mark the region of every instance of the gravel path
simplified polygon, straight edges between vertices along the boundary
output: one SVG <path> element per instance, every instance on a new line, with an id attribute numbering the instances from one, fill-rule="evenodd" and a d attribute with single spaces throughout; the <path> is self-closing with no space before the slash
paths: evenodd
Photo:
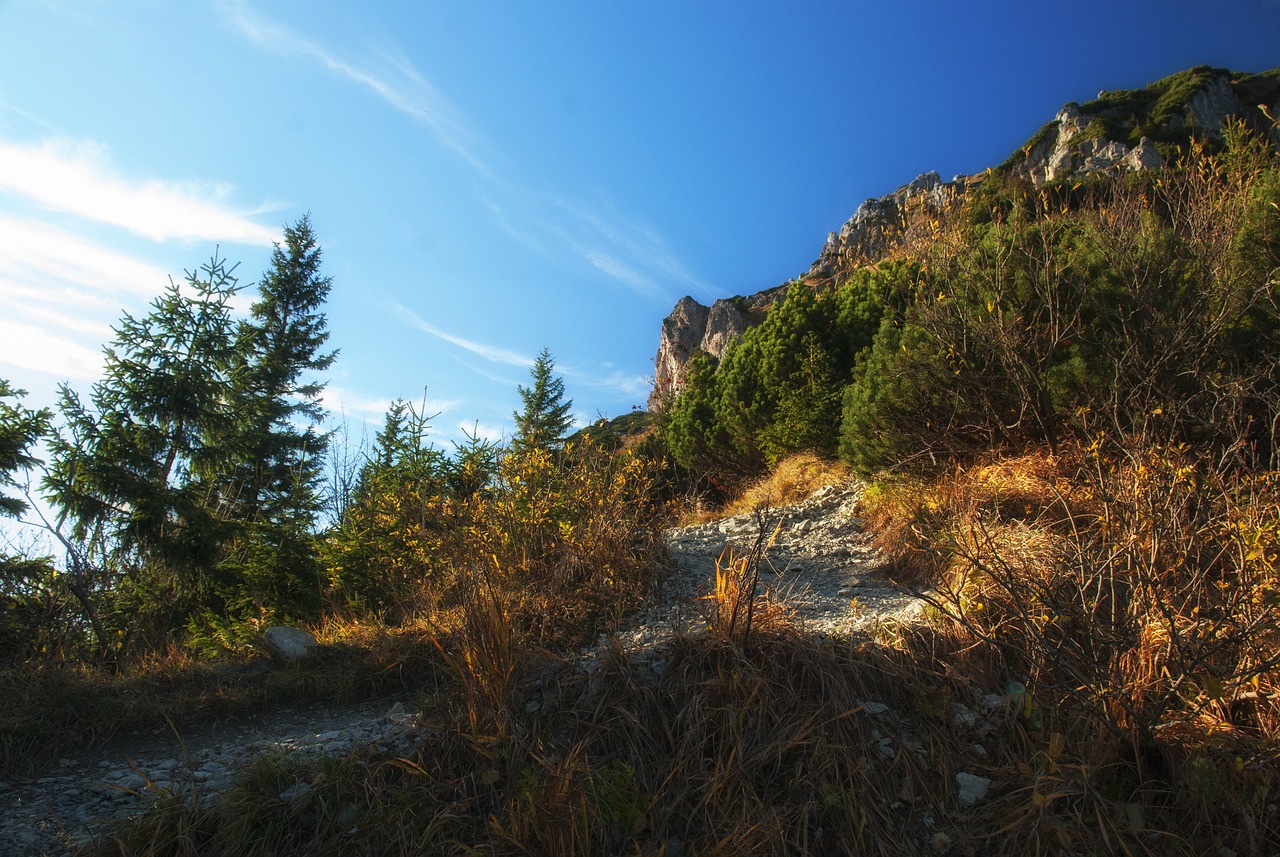
<path id="1" fill-rule="evenodd" d="M 712 588 L 718 558 L 727 547 L 737 555 L 748 553 L 757 540 L 763 522 L 770 545 L 761 563 L 760 588 L 794 613 L 804 630 L 812 634 L 845 635 L 867 632 L 876 622 L 911 621 L 919 616 L 923 602 L 893 586 L 884 575 L 884 561 L 867 536 L 857 510 L 863 488 L 858 484 L 845 488 L 823 487 L 804 502 L 766 511 L 761 517 L 745 514 L 697 525 L 669 529 L 666 536 L 671 572 L 648 607 L 642 610 L 617 637 L 627 651 L 637 654 L 659 646 L 677 630 L 688 635 L 706 626 L 705 607 L 701 600 Z M 603 637 L 584 657 L 604 651 L 609 641 Z"/>
<path id="2" fill-rule="evenodd" d="M 231 783 L 236 767 L 263 753 L 344 753 L 364 746 L 395 755 L 408 753 L 415 738 L 414 715 L 401 704 L 382 702 L 338 709 L 314 706 L 276 713 L 262 722 L 241 722 L 187 736 L 183 744 L 173 735 L 152 736 L 132 747 L 113 746 L 59 761 L 57 768 L 33 779 L 0 783 L 0 857 L 69 854 L 74 844 L 85 842 L 103 822 L 135 812 L 160 790 L 195 786 L 211 796 Z M 882 563 L 856 516 L 861 487 L 824 488 L 802 503 L 773 510 L 764 517 L 769 534 L 776 534 L 761 566 L 760 585 L 794 612 L 806 631 L 816 634 L 855 634 L 882 620 L 911 621 L 921 611 L 920 601 L 892 587 L 882 575 Z M 744 515 L 667 531 L 670 573 L 648 607 L 639 612 L 616 637 L 621 646 L 661 672 L 663 644 L 676 632 L 695 633 L 706 624 L 705 605 L 698 600 L 710 590 L 717 559 L 726 546 L 740 552 L 750 550 L 760 531 L 755 515 Z M 604 638 L 581 654 L 577 669 L 593 673 L 613 642 Z M 532 711 L 540 703 L 536 697 L 529 701 Z"/>
<path id="3" fill-rule="evenodd" d="M 54 769 L 31 779 L 0 783 L 0 856 L 28 857 L 72 854 L 73 845 L 86 843 L 106 822 L 134 813 L 163 792 L 197 788 L 210 796 L 230 785 L 236 768 L 262 755 L 297 753 L 345 753 L 356 747 L 369 747 L 398 756 L 411 750 L 413 717 L 401 703 L 381 702 L 339 708 L 318 704 L 277 710 L 266 715 L 208 725 L 180 737 L 172 732 L 131 736 L 72 758 L 61 758 Z"/>

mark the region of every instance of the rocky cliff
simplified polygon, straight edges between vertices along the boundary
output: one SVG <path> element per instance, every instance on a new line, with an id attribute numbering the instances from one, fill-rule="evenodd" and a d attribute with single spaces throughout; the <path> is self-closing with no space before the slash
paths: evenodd
<path id="1" fill-rule="evenodd" d="M 962 176 L 944 184 L 936 172 L 924 174 L 890 194 L 863 202 L 839 231 L 830 233 L 820 255 L 799 279 L 820 290 L 835 282 L 842 271 L 878 261 L 907 239 L 911 212 L 919 209 L 940 210 L 962 192 L 966 181 Z M 773 301 L 782 295 L 787 283 L 744 297 L 716 300 L 709 308 L 688 295 L 680 300 L 662 323 L 661 336 L 655 363 L 655 384 L 648 401 L 649 411 L 661 411 L 664 402 L 681 392 L 685 368 L 692 355 L 700 350 L 719 359 L 731 342 L 763 318 Z"/>
<path id="2" fill-rule="evenodd" d="M 1068 103 L 1001 166 L 993 169 L 1036 186 L 1088 174 L 1129 172 L 1161 168 L 1194 138 L 1213 144 L 1221 139 L 1224 122 L 1236 116 L 1270 131 L 1273 140 L 1280 146 L 1280 125 L 1272 124 L 1268 116 L 1280 118 L 1280 68 L 1258 74 L 1241 74 L 1202 65 L 1161 80 L 1142 90 L 1104 91 L 1086 104 Z M 939 212 L 953 204 L 986 175 L 958 176 L 948 183 L 930 171 L 885 196 L 864 201 L 838 231 L 830 233 L 818 257 L 798 279 L 818 289 L 830 287 L 848 270 L 880 261 L 911 240 L 911 226 L 928 220 L 912 214 Z M 719 358 L 732 341 L 762 318 L 786 284 L 743 297 L 717 300 L 709 307 L 686 295 L 663 321 L 655 368 L 655 387 L 649 398 L 649 410 L 656 411 L 680 391 L 689 359 L 698 349 Z"/>
<path id="3" fill-rule="evenodd" d="M 1275 71 L 1254 75 L 1244 75 L 1201 65 L 1169 77 L 1141 90 L 1102 91 L 1092 102 L 1069 103 L 1002 167 L 1037 186 L 1071 176 L 1159 168 L 1193 138 L 1212 143 L 1222 141 L 1222 128 L 1229 119 L 1240 118 L 1262 125 L 1266 120 L 1259 106 L 1275 117 L 1280 109 L 1280 88 Z M 1272 126 L 1273 140 L 1278 131 Z"/>
<path id="4" fill-rule="evenodd" d="M 750 299 L 723 299 L 715 301 L 710 307 L 704 306 L 689 295 L 677 302 L 672 312 L 663 320 L 660 344 L 655 360 L 655 384 L 648 401 L 650 411 L 659 411 L 668 398 L 679 394 L 685 367 L 694 353 L 700 350 L 719 358 L 728 345 L 763 315 L 763 305 Z"/>

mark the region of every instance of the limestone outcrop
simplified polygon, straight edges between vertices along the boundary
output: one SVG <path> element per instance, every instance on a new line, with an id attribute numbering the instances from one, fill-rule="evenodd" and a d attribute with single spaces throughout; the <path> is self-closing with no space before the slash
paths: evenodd
<path id="1" fill-rule="evenodd" d="M 937 171 L 920 174 L 911 182 L 890 194 L 864 201 L 838 231 L 829 233 L 823 249 L 806 274 L 806 278 L 826 279 L 857 265 L 875 263 L 907 240 L 911 221 L 908 216 L 914 209 L 929 213 L 940 213 L 965 189 L 965 177 L 958 176 L 950 182 L 943 182 Z"/>
<path id="2" fill-rule="evenodd" d="M 1163 159 L 1150 139 L 1144 136 L 1132 149 L 1123 142 L 1092 135 L 1088 117 L 1083 115 L 1078 104 L 1070 103 L 1061 109 L 1040 140 L 1027 149 L 1025 160 L 1013 169 L 1014 175 L 1027 179 L 1037 187 L 1069 175 L 1080 175 L 1113 171 L 1130 172 L 1148 169 L 1157 169 L 1163 166 Z"/>
<path id="3" fill-rule="evenodd" d="M 683 383 L 685 367 L 696 352 L 700 350 L 720 359 L 729 344 L 753 324 L 751 301 L 722 299 L 716 301 L 709 307 L 700 303 L 689 295 L 677 302 L 674 309 L 663 321 L 660 343 L 655 362 L 655 385 L 647 403 L 651 411 L 661 410 L 662 405 L 668 398 L 679 394 Z"/>
<path id="4" fill-rule="evenodd" d="M 1200 66 L 1162 80 L 1144 90 L 1100 92 L 1097 99 L 1084 104 L 1068 103 L 1008 164 L 1012 172 L 1037 186 L 1069 176 L 1111 172 L 1118 173 L 1160 168 L 1165 161 L 1156 146 L 1179 147 L 1191 139 L 1220 143 L 1224 125 L 1232 118 L 1258 119 L 1256 105 L 1271 105 L 1278 94 L 1275 73 L 1244 76 L 1221 69 Z"/>

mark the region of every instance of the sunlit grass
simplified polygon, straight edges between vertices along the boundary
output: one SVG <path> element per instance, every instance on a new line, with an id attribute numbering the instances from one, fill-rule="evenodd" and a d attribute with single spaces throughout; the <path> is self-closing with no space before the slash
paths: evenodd
<path id="1" fill-rule="evenodd" d="M 824 486 L 845 487 L 854 478 L 850 469 L 840 462 L 824 459 L 811 453 L 797 453 L 785 458 L 769 473 L 750 485 L 736 498 L 719 511 L 717 517 L 751 513 L 759 509 L 788 505 L 802 501 Z"/>

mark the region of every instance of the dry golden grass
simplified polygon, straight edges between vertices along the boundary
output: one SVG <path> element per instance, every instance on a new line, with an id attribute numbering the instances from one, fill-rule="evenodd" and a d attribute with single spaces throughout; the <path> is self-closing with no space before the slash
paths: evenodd
<path id="1" fill-rule="evenodd" d="M 717 559 L 712 589 L 703 598 L 707 608 L 709 630 L 716 637 L 743 647 L 749 646 L 752 634 L 777 634 L 789 628 L 794 617 L 785 604 L 762 586 L 759 579 L 759 565 L 766 547 L 758 543 L 757 550 L 736 554 L 727 546 Z"/>
<path id="2" fill-rule="evenodd" d="M 721 510 L 719 516 L 725 517 L 753 512 L 759 509 L 782 506 L 803 501 L 818 489 L 828 485 L 846 486 L 853 477 L 851 470 L 842 462 L 825 460 L 811 453 L 796 453 L 782 460 L 772 472 L 748 487 L 731 503 Z"/>
<path id="3" fill-rule="evenodd" d="M 913 589 L 931 587 L 947 563 L 947 558 L 931 548 L 934 540 L 947 521 L 943 493 L 938 486 L 913 478 L 871 484 L 863 495 L 862 514 L 873 543 L 889 561 L 891 577 L 899 584 Z"/>
<path id="4" fill-rule="evenodd" d="M 952 489 L 966 493 L 968 502 L 978 508 L 1003 518 L 1031 519 L 1056 506 L 1069 488 L 1069 482 L 1061 474 L 1061 461 L 1045 452 L 1034 452 L 1011 458 L 1002 458 L 965 472 Z"/>
<path id="5" fill-rule="evenodd" d="M 930 589 L 937 612 L 999 661 L 1004 671 L 1029 687 L 1025 716 L 1042 729 L 1054 720 L 1069 739 L 1092 747 L 1085 779 L 1053 799 L 1080 802 L 1083 788 L 1121 772 L 1188 814 L 1172 821 L 1180 836 L 1232 840 L 1242 853 L 1263 853 L 1276 847 L 1276 809 L 1262 809 L 1277 783 L 1271 763 L 1280 751 L 1276 689 L 1280 684 L 1279 584 L 1280 514 L 1275 475 L 1223 472 L 1182 447 L 1134 450 L 1108 460 L 1096 449 L 1067 449 L 1059 459 L 1035 453 L 966 467 L 934 482 L 904 480 L 871 486 L 864 514 L 903 579 Z M 1205 812 L 1204 796 L 1217 794 L 1232 821 Z M 1167 791 L 1174 782 L 1183 790 L 1175 800 Z M 1038 816 L 1032 813 L 1014 823 L 1023 827 Z M 1042 789 L 1030 797 L 1048 799 Z"/>
<path id="6" fill-rule="evenodd" d="M 1062 537 L 1047 527 L 1016 520 L 988 523 L 978 520 L 957 522 L 951 546 L 951 561 L 943 579 L 935 582 L 960 604 L 966 612 L 989 610 L 1010 596 L 1005 583 L 1013 573 L 1038 587 L 1052 586 L 1057 564 L 1063 553 Z"/>
<path id="7" fill-rule="evenodd" d="M 1200 760 L 1179 784 L 1139 777 L 1120 738 L 1012 697 L 988 712 L 980 708 L 972 693 L 1000 688 L 1003 660 L 959 626 L 905 629 L 893 645 L 820 643 L 781 623 L 754 636 L 749 649 L 717 633 L 678 640 L 667 653 L 661 678 L 617 649 L 588 678 L 565 669 L 550 698 L 544 681 L 498 681 L 502 694 L 477 693 L 468 683 L 489 681 L 476 660 L 413 754 L 400 760 L 360 753 L 333 759 L 265 758 L 245 772 L 236 788 L 211 807 L 191 795 L 157 794 L 155 811 L 119 828 L 91 854 L 111 854 L 513 854 L 977 854 L 1203 854 L 1209 846 L 1265 854 L 1276 841 L 1274 827 L 1208 826 L 1224 810 L 1205 802 L 1230 782 L 1231 766 Z M 504 639 L 502 613 L 482 608 L 460 638 Z M 960 772 L 993 780 L 988 793 L 972 808 L 957 803 Z M 313 788 L 302 807 L 281 800 L 278 795 L 299 781 Z M 957 724 L 959 706 L 980 710 L 980 724 Z M 544 703 L 531 711 L 524 701 L 540 692 Z"/>

